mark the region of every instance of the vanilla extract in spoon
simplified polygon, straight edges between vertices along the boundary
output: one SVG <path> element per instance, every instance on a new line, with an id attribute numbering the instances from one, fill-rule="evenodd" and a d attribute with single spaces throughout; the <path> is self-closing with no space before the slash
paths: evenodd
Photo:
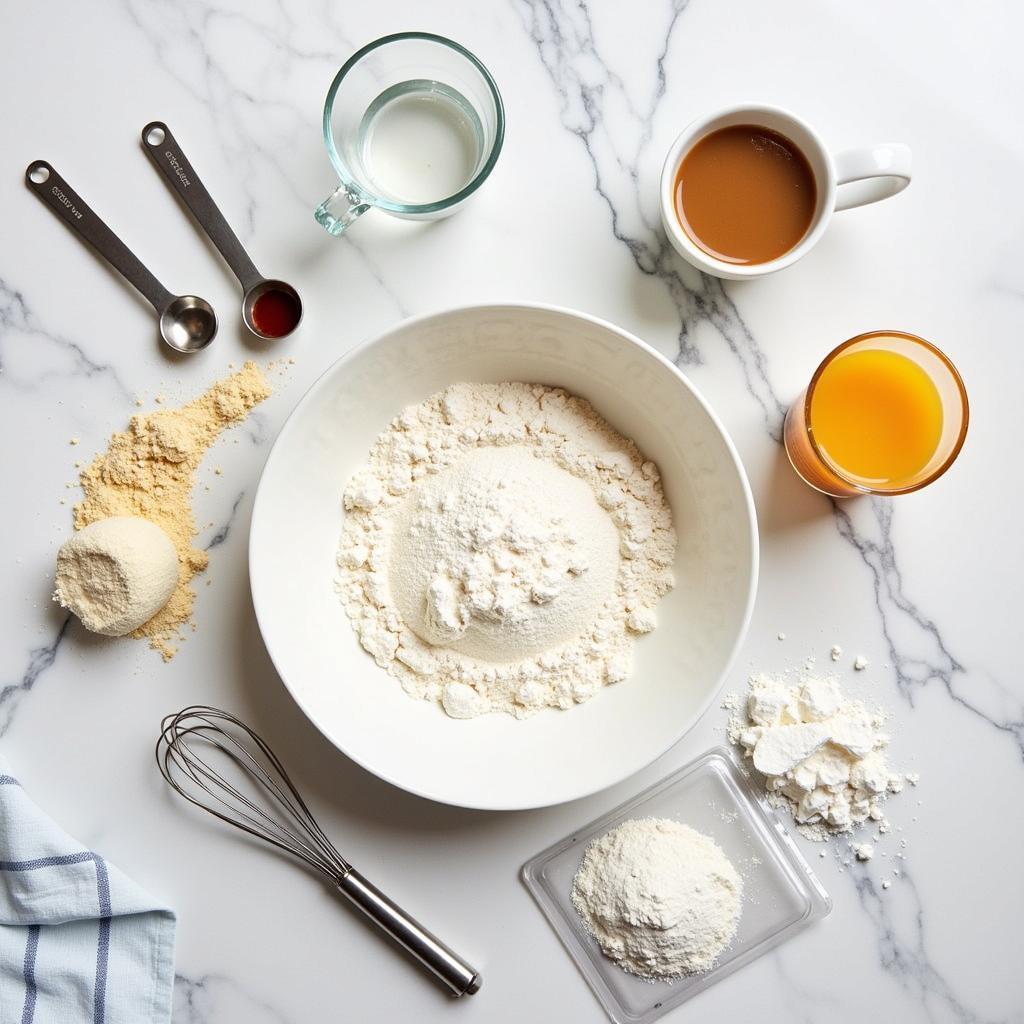
<path id="1" fill-rule="evenodd" d="M 242 318 L 248 330 L 265 340 L 278 340 L 288 336 L 298 327 L 302 317 L 302 303 L 297 291 L 283 280 L 265 278 L 257 269 L 165 123 L 154 120 L 145 126 L 141 135 L 144 150 L 172 189 L 186 206 L 224 258 L 243 288 Z"/>

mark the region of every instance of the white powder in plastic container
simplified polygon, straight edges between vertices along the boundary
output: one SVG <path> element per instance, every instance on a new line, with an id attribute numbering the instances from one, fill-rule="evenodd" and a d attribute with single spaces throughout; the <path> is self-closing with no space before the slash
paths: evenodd
<path id="1" fill-rule="evenodd" d="M 740 919 L 743 887 L 740 874 L 712 838 L 669 818 L 629 819 L 590 844 L 573 881 L 572 900 L 581 918 L 606 955 L 626 971 L 651 980 L 668 980 L 709 970 L 735 937 Z"/>

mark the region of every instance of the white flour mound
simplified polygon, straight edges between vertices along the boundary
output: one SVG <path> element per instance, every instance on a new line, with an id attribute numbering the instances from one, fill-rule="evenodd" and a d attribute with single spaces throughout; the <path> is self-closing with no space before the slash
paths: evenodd
<path id="1" fill-rule="evenodd" d="M 741 914 L 742 879 L 715 841 L 684 824 L 665 818 L 630 819 L 591 843 L 573 881 L 572 900 L 586 927 L 595 937 L 603 952 L 626 970 L 643 978 L 663 980 L 708 971 L 734 938 Z"/>
<path id="2" fill-rule="evenodd" d="M 654 604 L 674 586 L 675 533 L 656 467 L 598 416 L 588 403 L 559 389 L 519 383 L 455 385 L 402 413 L 376 441 L 367 464 L 353 475 L 344 492 L 345 519 L 338 555 L 338 593 L 363 647 L 415 697 L 438 701 L 451 717 L 466 718 L 499 709 L 521 718 L 544 706 L 568 708 L 629 675 L 634 638 L 656 627 Z"/>
<path id="3" fill-rule="evenodd" d="M 781 678 L 758 674 L 751 681 L 746 700 L 735 711 L 728 725 L 729 739 L 741 748 L 764 779 L 770 802 L 790 809 L 800 831 L 808 838 L 822 840 L 840 833 L 848 833 L 866 822 L 881 823 L 881 831 L 889 831 L 882 806 L 889 795 L 903 789 L 903 776 L 891 773 L 885 756 L 890 737 L 883 731 L 885 715 L 845 696 L 836 678 L 808 676 L 793 684 Z"/>
<path id="4" fill-rule="evenodd" d="M 594 622 L 603 605 L 613 596 L 619 565 L 619 535 L 614 523 L 598 504 L 589 485 L 551 462 L 536 458 L 528 446 L 482 447 L 468 453 L 454 466 L 427 479 L 401 509 L 394 523 L 390 564 L 390 589 L 402 618 L 418 636 L 430 643 L 487 661 L 509 662 L 573 639 Z"/>

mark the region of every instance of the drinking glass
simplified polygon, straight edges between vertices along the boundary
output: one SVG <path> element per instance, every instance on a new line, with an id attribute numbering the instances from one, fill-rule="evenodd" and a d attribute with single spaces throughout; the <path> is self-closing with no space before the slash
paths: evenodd
<path id="1" fill-rule="evenodd" d="M 471 53 L 453 40 L 429 33 L 407 32 L 383 37 L 364 46 L 345 63 L 330 86 L 324 107 L 323 128 L 325 145 L 339 178 L 339 186 L 315 211 L 315 219 L 332 235 L 340 235 L 363 213 L 374 207 L 402 219 L 427 220 L 449 216 L 476 192 L 493 169 L 503 144 L 504 111 L 497 85 L 485 66 Z M 440 170 L 417 146 L 432 131 L 440 131 L 441 157 L 464 163 L 465 173 L 446 194 L 408 196 L 396 193 L 393 183 L 421 173 L 425 176 L 417 183 L 428 189 Z M 375 136 L 384 118 L 390 118 L 386 159 L 392 172 L 390 184 L 382 174 L 381 157 L 370 152 L 381 140 Z M 417 129 L 417 113 L 426 118 L 427 135 Z M 447 125 L 451 130 L 450 138 L 444 138 Z"/>
<path id="2" fill-rule="evenodd" d="M 808 386 L 790 408 L 785 419 L 784 444 L 791 464 L 801 478 L 812 487 L 833 497 L 847 497 L 862 494 L 891 495 L 910 493 L 928 485 L 946 472 L 959 454 L 966 436 L 969 417 L 968 399 L 962 379 L 951 361 L 937 348 L 926 340 L 906 332 L 881 330 L 862 334 L 845 342 L 832 351 L 818 367 Z M 937 390 L 942 410 L 941 434 L 934 453 L 928 462 L 910 477 L 892 483 L 871 486 L 845 472 L 817 444 L 812 427 L 811 411 L 816 385 L 832 362 L 840 356 L 862 350 L 878 350 L 894 352 L 907 357 L 925 372 Z"/>

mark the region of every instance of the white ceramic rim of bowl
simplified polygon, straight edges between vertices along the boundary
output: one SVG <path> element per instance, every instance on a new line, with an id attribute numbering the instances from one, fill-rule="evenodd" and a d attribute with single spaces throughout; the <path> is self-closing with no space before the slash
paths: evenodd
<path id="1" fill-rule="evenodd" d="M 252 585 L 254 555 L 253 532 L 250 526 L 248 553 L 251 597 L 261 636 L 275 670 L 292 699 L 310 723 L 341 753 L 365 770 L 397 788 L 431 801 L 474 810 L 501 811 L 521 811 L 568 803 L 600 792 L 647 768 L 681 741 L 700 721 L 717 698 L 747 635 L 756 599 L 759 571 L 759 538 L 755 505 L 747 476 L 734 443 L 717 415 L 697 389 L 677 367 L 652 347 L 628 331 L 604 319 L 566 307 L 547 303 L 512 301 L 454 306 L 404 319 L 386 331 L 360 343 L 327 366 L 300 398 L 282 425 L 265 462 L 255 494 L 251 522 L 256 521 L 267 470 L 279 449 L 282 438 L 291 429 L 302 406 L 343 366 L 369 347 L 383 341 L 395 333 L 426 322 L 469 310 L 498 312 L 519 309 L 547 312 L 579 319 L 615 333 L 670 371 L 703 409 L 718 432 L 737 471 L 747 515 L 750 549 L 750 578 L 740 627 L 717 680 L 691 722 L 671 741 L 619 779 L 582 787 L 579 791 L 540 803 L 510 804 L 498 806 L 455 801 L 398 780 L 377 769 L 364 758 L 353 756 L 323 729 L 289 683 L 262 625 L 258 597 Z"/>
<path id="2" fill-rule="evenodd" d="M 753 103 L 739 103 L 718 109 L 691 122 L 674 140 L 667 153 L 660 180 L 660 207 L 663 226 L 672 246 L 698 270 L 726 280 L 742 280 L 763 277 L 793 265 L 814 247 L 826 231 L 835 210 L 837 178 L 832 157 L 817 131 L 792 111 L 773 105 Z M 683 228 L 675 211 L 674 185 L 677 172 L 684 156 L 702 138 L 719 128 L 749 122 L 778 131 L 799 147 L 814 172 L 818 193 L 814 220 L 802 239 L 792 248 L 777 258 L 763 263 L 737 264 L 718 259 L 697 245 Z M 814 144 L 812 150 L 805 144 L 809 141 Z"/>

